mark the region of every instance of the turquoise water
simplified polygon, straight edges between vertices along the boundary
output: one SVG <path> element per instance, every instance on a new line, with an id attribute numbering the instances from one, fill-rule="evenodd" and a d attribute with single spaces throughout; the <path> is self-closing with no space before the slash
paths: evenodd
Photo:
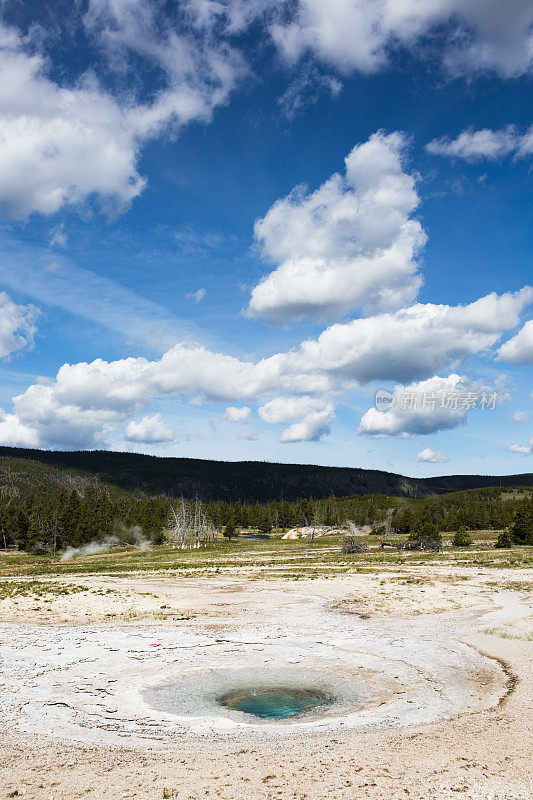
<path id="1" fill-rule="evenodd" d="M 262 718 L 273 719 L 279 719 L 293 716 L 311 711 L 320 707 L 330 705 L 335 699 L 323 691 L 312 689 L 299 689 L 283 687 L 261 688 L 253 688 L 239 689 L 228 692 L 218 698 L 218 703 L 224 707 L 236 710 Z"/>

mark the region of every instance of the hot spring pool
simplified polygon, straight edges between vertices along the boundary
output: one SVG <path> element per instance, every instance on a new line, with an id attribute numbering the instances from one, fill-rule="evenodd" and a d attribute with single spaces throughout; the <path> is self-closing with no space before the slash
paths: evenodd
<path id="1" fill-rule="evenodd" d="M 360 683 L 360 674 L 346 673 L 342 675 L 326 669 L 316 669 L 274 666 L 262 670 L 263 676 L 258 676 L 256 668 L 225 669 L 211 669 L 192 672 L 174 681 L 169 681 L 146 687 L 141 695 L 151 708 L 178 716 L 183 720 L 193 720 L 200 726 L 202 718 L 211 731 L 215 727 L 226 731 L 237 728 L 302 725 L 312 725 L 333 715 L 337 717 L 356 713 L 373 699 L 373 691 Z"/>
<path id="2" fill-rule="evenodd" d="M 242 712 L 264 719 L 279 719 L 291 717 L 330 705 L 334 702 L 335 698 L 320 690 L 277 686 L 273 687 L 246 688 L 233 690 L 226 693 L 217 698 L 217 702 L 223 707 Z"/>

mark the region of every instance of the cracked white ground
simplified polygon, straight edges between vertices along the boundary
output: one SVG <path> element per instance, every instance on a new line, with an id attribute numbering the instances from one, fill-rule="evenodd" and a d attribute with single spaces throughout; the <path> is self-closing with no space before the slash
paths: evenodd
<path id="1" fill-rule="evenodd" d="M 0 692 L 2 742 L 18 775 L 2 773 L 22 796 L 41 798 L 84 796 L 157 798 L 179 786 L 179 798 L 217 796 L 230 798 L 291 797 L 452 797 L 455 789 L 427 782 L 424 757 L 402 762 L 400 787 L 391 785 L 382 765 L 367 786 L 354 791 L 347 758 L 357 752 L 360 765 L 370 758 L 391 765 L 409 737 L 427 734 L 423 752 L 433 739 L 435 763 L 448 759 L 459 770 L 458 752 L 469 752 L 472 723 L 482 722 L 492 729 L 484 741 L 477 739 L 478 754 L 494 747 L 494 735 L 503 748 L 511 724 L 521 727 L 520 745 L 511 753 L 492 753 L 499 765 L 463 789 L 460 797 L 527 798 L 533 796 L 522 761 L 531 745 L 531 715 L 523 705 L 524 663 L 531 664 L 531 603 L 527 593 L 502 588 L 510 577 L 500 572 L 464 570 L 455 582 L 432 566 L 432 580 L 399 593 L 392 582 L 382 585 L 377 576 L 359 575 L 296 582 L 266 581 L 247 576 L 199 578 L 157 577 L 79 577 L 87 591 L 56 599 L 46 608 L 3 610 Z M 334 692 L 340 700 L 325 711 L 281 721 L 267 721 L 219 707 L 213 699 L 219 687 L 280 681 L 297 685 L 318 685 Z M 286 789 L 272 789 L 273 778 L 259 782 L 256 766 L 271 758 L 270 776 L 278 776 L 288 752 L 301 772 L 297 782 L 281 781 Z M 80 785 L 50 761 L 51 752 L 68 761 L 75 752 L 86 764 Z M 31 763 L 19 764 L 13 754 L 32 746 L 42 779 L 39 787 Z M 189 609 L 192 619 L 155 620 L 153 615 L 162 606 L 170 610 Z M 232 760 L 229 783 L 208 776 L 214 764 L 227 764 L 231 753 L 241 756 Z M 162 768 L 147 787 L 148 770 L 138 768 L 146 754 L 157 759 Z M 114 793 L 91 773 L 110 761 Z M 338 752 L 322 769 L 327 786 L 316 775 L 316 752 L 332 754 Z M 128 763 L 135 787 L 130 793 L 123 773 Z M 95 586 L 113 588 L 109 596 L 89 594 Z M 135 608 L 144 619 L 127 623 L 123 618 Z M 512 723 L 505 717 L 517 701 L 520 705 Z M 507 775 L 501 776 L 506 757 L 511 759 Z M 495 574 L 501 588 L 487 588 Z M 384 601 L 376 608 L 377 586 Z M 457 729 L 462 729 L 462 742 L 455 739 Z M 80 790 L 85 779 L 93 788 Z M 248 762 L 254 751 L 255 767 Z"/>

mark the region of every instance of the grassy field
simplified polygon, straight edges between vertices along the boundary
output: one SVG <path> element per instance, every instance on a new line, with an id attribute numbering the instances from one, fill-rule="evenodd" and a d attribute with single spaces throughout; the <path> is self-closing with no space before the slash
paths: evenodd
<path id="1" fill-rule="evenodd" d="M 341 553 L 341 538 L 334 536 L 297 540 L 282 540 L 276 537 L 256 541 L 237 538 L 230 541 L 218 540 L 211 545 L 197 550 L 181 550 L 168 545 L 156 546 L 144 551 L 128 548 L 114 549 L 106 553 L 76 558 L 62 562 L 59 556 L 34 556 L 20 552 L 0 554 L 0 578 L 27 578 L 58 575 L 109 574 L 124 574 L 148 571 L 165 571 L 182 574 L 207 574 L 240 571 L 254 572 L 264 576 L 293 578 L 334 575 L 344 572 L 376 572 L 388 568 L 397 569 L 403 566 L 420 566 L 425 564 L 506 568 L 511 567 L 531 567 L 533 563 L 533 548 L 526 547 L 498 550 L 492 546 L 498 532 L 492 531 L 476 532 L 474 545 L 467 548 L 444 547 L 439 553 L 379 549 L 380 537 L 366 536 L 370 548 L 367 553 L 348 555 Z"/>

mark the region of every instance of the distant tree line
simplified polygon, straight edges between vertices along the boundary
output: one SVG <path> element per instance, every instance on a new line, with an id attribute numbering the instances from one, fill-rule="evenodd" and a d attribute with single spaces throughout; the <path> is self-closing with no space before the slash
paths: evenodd
<path id="1" fill-rule="evenodd" d="M 185 458 L 159 457 L 136 453 L 122 453 L 111 451 L 81 451 L 69 452 L 0 447 L 0 463 L 22 472 L 24 465 L 57 471 L 74 472 L 83 477 L 96 479 L 100 484 L 111 485 L 128 492 L 143 492 L 152 496 L 167 495 L 175 498 L 200 499 L 206 502 L 218 500 L 268 503 L 283 498 L 291 502 L 307 497 L 321 498 L 350 496 L 356 493 L 364 495 L 377 494 L 404 497 L 424 497 L 434 493 L 453 492 L 493 486 L 533 486 L 533 473 L 516 476 L 484 476 L 460 475 L 421 479 L 411 478 L 383 471 L 352 468 L 258 462 L 226 462 Z"/>
<path id="2" fill-rule="evenodd" d="M 435 526 L 441 531 L 457 531 L 461 526 L 471 530 L 502 529 L 512 524 L 515 511 L 521 502 L 519 498 L 502 499 L 501 489 L 497 487 L 463 491 L 417 499 L 407 499 L 378 494 L 359 494 L 321 499 L 306 498 L 295 502 L 275 501 L 265 504 L 256 504 L 216 502 L 207 504 L 208 514 L 218 528 L 232 523 L 237 528 L 252 528 L 267 532 L 272 530 L 311 525 L 323 526 L 342 526 L 349 520 L 361 528 L 366 525 L 400 534 L 409 534 L 420 531 L 427 523 Z"/>
<path id="3" fill-rule="evenodd" d="M 0 499 L 0 547 L 14 547 L 31 552 L 35 550 L 55 551 L 70 547 L 77 547 L 93 540 L 115 535 L 126 527 L 138 526 L 147 538 L 155 539 L 160 535 L 165 525 L 168 509 L 167 499 L 141 496 L 129 496 L 111 497 L 108 491 L 89 488 L 82 493 L 63 489 L 52 491 L 45 485 L 37 487 L 35 491 L 24 497 L 3 495 Z"/>
<path id="4" fill-rule="evenodd" d="M 241 529 L 253 529 L 264 533 L 302 526 L 343 526 L 348 520 L 360 527 L 368 525 L 379 531 L 411 535 L 431 528 L 440 531 L 499 529 L 511 528 L 516 543 L 532 544 L 530 532 L 533 528 L 533 499 L 522 494 L 502 496 L 501 487 L 462 491 L 417 499 L 398 498 L 380 494 L 359 494 L 321 499 L 303 498 L 294 502 L 283 500 L 262 503 L 182 501 L 191 506 L 191 515 L 204 517 L 216 530 L 237 533 Z M 81 490 L 60 488 L 49 484 L 42 484 L 26 495 L 6 492 L 0 495 L 0 547 L 34 551 L 57 551 L 116 534 L 121 528 L 137 526 L 145 537 L 155 542 L 163 540 L 165 531 L 173 527 L 171 508 L 172 498 L 138 493 L 112 493 L 105 487 L 87 487 Z"/>
<path id="5" fill-rule="evenodd" d="M 533 497 L 526 497 L 518 503 L 514 514 L 513 521 L 508 530 L 504 530 L 499 536 L 496 542 L 495 546 L 499 548 L 509 547 L 514 544 L 519 545 L 533 545 Z"/>

